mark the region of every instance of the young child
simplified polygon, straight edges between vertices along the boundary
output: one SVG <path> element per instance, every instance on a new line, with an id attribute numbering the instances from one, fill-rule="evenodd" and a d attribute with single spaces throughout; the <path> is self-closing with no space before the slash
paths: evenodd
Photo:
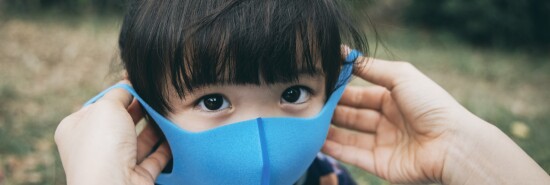
<path id="1" fill-rule="evenodd" d="M 298 184 L 354 184 L 353 180 L 341 165 L 321 154 L 310 158 L 299 156 L 292 160 L 280 159 L 294 154 L 290 152 L 277 153 L 276 147 L 298 146 L 297 151 L 319 151 L 318 143 L 310 146 L 306 129 L 297 130 L 290 126 L 287 131 L 302 133 L 304 139 L 296 141 L 284 140 L 283 144 L 272 144 L 276 139 L 269 139 L 270 130 L 267 117 L 309 118 L 319 114 L 335 90 L 343 84 L 337 84 L 345 62 L 341 54 L 341 44 L 344 43 L 367 52 L 365 39 L 361 31 L 348 16 L 341 2 L 333 0 L 137 0 L 130 5 L 121 29 L 119 43 L 122 60 L 136 94 L 149 115 L 149 120 L 157 122 L 166 136 L 174 155 L 171 169 L 165 170 L 169 173 L 179 168 L 193 168 L 186 175 L 187 179 L 164 181 L 158 183 L 194 183 L 209 184 L 214 183 L 235 184 L 250 183 L 241 179 L 250 179 L 248 169 L 256 169 L 261 172 L 261 184 L 276 184 L 291 182 Z M 249 133 L 246 128 L 238 128 L 235 135 L 225 136 L 232 124 L 247 125 L 242 120 L 254 120 L 258 127 L 261 146 L 259 165 L 246 157 L 238 158 L 253 153 L 254 148 L 248 148 L 247 139 L 230 140 Z M 235 157 L 221 162 L 214 160 L 206 154 L 202 156 L 184 152 L 178 154 L 179 148 L 196 151 L 218 150 L 219 157 Z M 306 171 L 294 163 L 312 164 Z M 160 122 L 166 122 L 177 127 L 163 126 Z M 301 174 L 280 175 L 290 171 Z M 209 135 L 202 139 L 192 140 L 201 135 Z M 328 127 L 321 130 L 325 137 Z M 287 135 L 282 133 L 278 138 L 284 139 Z M 281 119 L 282 123 L 293 119 Z M 188 137 L 183 135 L 192 133 L 196 134 Z M 178 130 L 174 135 L 170 130 Z"/>

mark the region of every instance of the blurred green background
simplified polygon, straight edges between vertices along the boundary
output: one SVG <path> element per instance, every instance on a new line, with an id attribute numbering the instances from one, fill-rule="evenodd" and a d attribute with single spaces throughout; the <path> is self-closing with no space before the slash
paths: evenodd
<path id="1" fill-rule="evenodd" d="M 465 106 L 477 115 L 496 125 L 511 137 L 548 172 L 550 172 L 550 133 L 550 1 L 538 0 L 515 1 L 511 0 L 456 0 L 422 1 L 372 0 L 368 1 L 346 0 L 354 8 L 355 12 L 365 23 L 365 28 L 371 43 L 371 56 L 393 60 L 403 60 L 411 62 L 446 89 Z M 53 134 L 57 125 L 63 117 L 78 109 L 83 102 L 118 79 L 121 70 L 117 50 L 117 38 L 126 1 L 122 0 L 0 0 L 0 185 L 23 184 L 65 184 L 64 175 L 53 140 Z M 389 184 L 384 181 L 357 169 L 351 168 L 360 184 Z M 364 85 L 368 83 L 355 80 L 353 84 Z"/>

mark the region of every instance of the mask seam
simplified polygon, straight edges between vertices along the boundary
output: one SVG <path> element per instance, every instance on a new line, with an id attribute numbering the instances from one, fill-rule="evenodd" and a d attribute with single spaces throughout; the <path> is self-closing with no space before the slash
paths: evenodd
<path id="1" fill-rule="evenodd" d="M 266 140 L 265 131 L 262 118 L 257 118 L 257 123 L 259 132 L 260 142 L 262 154 L 262 159 L 263 165 L 262 172 L 261 185 L 269 185 L 270 181 L 270 163 L 268 153 Z"/>

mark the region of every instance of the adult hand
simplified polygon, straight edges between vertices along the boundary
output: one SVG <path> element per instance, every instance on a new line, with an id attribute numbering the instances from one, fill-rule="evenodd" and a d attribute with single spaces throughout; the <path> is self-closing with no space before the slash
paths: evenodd
<path id="1" fill-rule="evenodd" d="M 55 133 L 55 139 L 66 175 L 68 184 L 153 184 L 156 178 L 171 157 L 169 149 L 166 143 L 161 144 L 159 148 L 148 156 L 153 146 L 157 143 L 159 138 L 155 129 L 147 125 L 138 137 L 136 131 L 135 124 L 144 117 L 142 109 L 137 101 L 125 90 L 118 88 L 109 92 L 97 102 L 81 109 L 62 120 Z"/>
<path id="2" fill-rule="evenodd" d="M 358 57 L 358 66 L 353 74 L 376 85 L 367 87 L 357 87 L 351 86 L 347 88 L 335 111 L 333 123 L 322 151 L 347 163 L 354 165 L 382 178 L 395 183 L 412 183 L 435 182 L 447 184 L 528 184 L 550 182 L 547 174 L 512 141 L 497 128 L 472 114 L 455 101 L 447 92 L 407 62 L 394 62 Z"/>

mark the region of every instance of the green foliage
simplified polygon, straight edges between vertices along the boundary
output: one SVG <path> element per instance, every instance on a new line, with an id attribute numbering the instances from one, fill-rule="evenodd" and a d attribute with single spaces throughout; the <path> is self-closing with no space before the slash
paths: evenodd
<path id="1" fill-rule="evenodd" d="M 0 105 L 4 105 L 0 107 L 0 142 L 0 156 L 6 153 L 15 153 L 20 154 L 28 152 L 31 150 L 31 146 L 21 143 L 28 143 L 19 137 L 21 134 L 13 131 L 15 126 L 15 122 L 13 116 L 14 112 L 10 108 L 14 101 L 18 99 L 19 97 L 17 93 L 12 86 L 8 85 L 0 84 Z"/>
<path id="2" fill-rule="evenodd" d="M 126 1 L 124 0 L 4 0 L 0 0 L 0 6 L 5 11 L 11 13 L 20 14 L 37 13 L 41 13 L 45 11 L 58 11 L 68 15 L 79 15 L 84 13 L 111 14 L 120 14 L 124 9 Z"/>
<path id="3" fill-rule="evenodd" d="M 550 48 L 550 1 L 542 0 L 527 0 L 523 1 L 511 0 L 441 0 L 437 1 L 414 1 L 406 8 L 405 21 L 412 24 L 427 28 L 449 31 L 459 37 L 477 45 L 486 46 L 502 46 L 510 48 L 520 47 L 532 49 L 541 47 L 546 48 Z"/>

